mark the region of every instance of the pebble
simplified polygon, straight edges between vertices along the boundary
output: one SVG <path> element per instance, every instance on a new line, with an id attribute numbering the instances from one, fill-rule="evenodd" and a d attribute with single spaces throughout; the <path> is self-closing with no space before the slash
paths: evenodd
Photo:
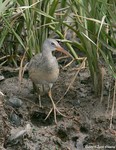
<path id="1" fill-rule="evenodd" d="M 21 119 L 18 115 L 13 112 L 13 113 L 10 114 L 9 118 L 12 124 L 16 125 L 17 127 L 21 125 Z"/>
<path id="2" fill-rule="evenodd" d="M 21 107 L 23 103 L 21 99 L 14 97 L 13 97 L 9 99 L 6 103 L 11 106 L 15 108 L 17 108 Z"/>
<path id="3" fill-rule="evenodd" d="M 2 75 L 0 75 L 0 81 L 4 80 L 6 78 Z"/>

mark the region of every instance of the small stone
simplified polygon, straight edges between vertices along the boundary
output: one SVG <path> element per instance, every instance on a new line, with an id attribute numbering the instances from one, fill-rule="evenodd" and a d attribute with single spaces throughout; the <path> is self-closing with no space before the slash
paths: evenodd
<path id="1" fill-rule="evenodd" d="M 21 120 L 19 116 L 14 113 L 10 114 L 9 118 L 12 124 L 16 125 L 17 127 L 21 125 Z"/>
<path id="2" fill-rule="evenodd" d="M 21 107 L 23 103 L 21 99 L 14 97 L 12 98 L 10 98 L 6 103 L 11 106 L 15 108 L 17 108 Z"/>
<path id="3" fill-rule="evenodd" d="M 2 75 L 0 75 L 0 81 L 4 80 L 6 78 Z"/>

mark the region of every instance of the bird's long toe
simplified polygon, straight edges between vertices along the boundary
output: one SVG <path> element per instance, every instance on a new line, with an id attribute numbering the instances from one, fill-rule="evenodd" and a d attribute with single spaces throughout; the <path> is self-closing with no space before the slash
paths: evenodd
<path id="1" fill-rule="evenodd" d="M 50 115 L 53 110 L 54 114 L 54 120 L 57 125 L 57 116 L 56 116 L 58 112 L 61 116 L 66 117 L 63 113 L 62 114 L 58 108 L 57 108 L 55 104 L 54 103 L 53 108 L 51 108 L 51 109 L 47 115 L 45 119 L 46 120 Z"/>

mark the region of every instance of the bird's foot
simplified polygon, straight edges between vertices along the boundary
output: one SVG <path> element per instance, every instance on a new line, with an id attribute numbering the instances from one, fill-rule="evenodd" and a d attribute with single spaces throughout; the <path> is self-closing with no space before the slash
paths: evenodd
<path id="1" fill-rule="evenodd" d="M 51 109 L 47 115 L 45 119 L 46 120 L 50 115 L 53 110 L 54 112 L 54 118 L 56 125 L 57 123 L 56 112 L 60 114 L 61 116 L 66 117 L 66 116 L 59 111 L 55 104 L 54 104 L 52 109 L 51 107 Z"/>
<path id="2" fill-rule="evenodd" d="M 56 124 L 57 124 L 56 113 L 56 112 L 60 114 L 61 116 L 66 117 L 66 116 L 59 111 L 54 102 L 52 97 L 51 90 L 50 88 L 50 92 L 49 90 L 48 95 L 52 103 L 53 107 L 53 108 L 52 107 L 45 119 L 46 120 L 50 115 L 53 109 L 54 112 L 54 119 Z"/>

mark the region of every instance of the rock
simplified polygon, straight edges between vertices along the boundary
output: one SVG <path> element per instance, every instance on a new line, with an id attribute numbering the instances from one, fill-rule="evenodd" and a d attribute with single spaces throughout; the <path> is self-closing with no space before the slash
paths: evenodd
<path id="1" fill-rule="evenodd" d="M 17 108 L 21 107 L 23 103 L 22 100 L 16 97 L 13 97 L 11 98 L 5 103 L 15 108 Z"/>
<path id="2" fill-rule="evenodd" d="M 2 75 L 0 75 L 0 81 L 4 80 L 6 78 Z"/>
<path id="3" fill-rule="evenodd" d="M 25 128 L 25 129 L 18 131 L 16 130 L 18 129 L 14 129 L 11 131 L 11 135 L 8 137 L 6 145 L 12 145 L 10 146 L 15 145 L 22 140 L 24 139 L 22 138 L 26 135 L 30 135 L 32 129 L 31 128 L 30 124 L 27 124 Z"/>
<path id="4" fill-rule="evenodd" d="M 86 134 L 82 134 L 80 133 L 76 135 L 77 136 L 72 137 L 72 140 L 74 144 L 74 149 L 79 150 L 85 150 L 84 146 L 85 140 L 87 136 Z"/>
<path id="5" fill-rule="evenodd" d="M 11 123 L 17 126 L 17 127 L 21 125 L 21 119 L 18 115 L 13 112 L 13 113 L 10 114 L 9 118 Z"/>

